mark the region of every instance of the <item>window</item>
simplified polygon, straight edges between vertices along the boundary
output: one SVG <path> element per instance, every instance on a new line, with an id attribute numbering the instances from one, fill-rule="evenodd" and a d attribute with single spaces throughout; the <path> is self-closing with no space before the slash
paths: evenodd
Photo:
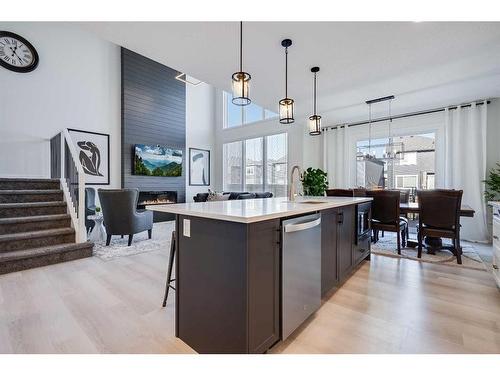
<path id="1" fill-rule="evenodd" d="M 223 149 L 223 169 L 224 191 L 240 191 L 242 184 L 242 170 L 243 166 L 242 151 L 242 141 L 224 144 Z"/>
<path id="2" fill-rule="evenodd" d="M 259 192 L 268 191 L 272 192 L 275 197 L 286 196 L 287 188 L 287 133 L 280 134 L 263 137 L 248 139 L 241 141 L 224 144 L 223 148 L 224 166 L 224 170 L 223 175 L 224 179 L 223 184 L 225 191 L 238 191 Z"/>
<path id="3" fill-rule="evenodd" d="M 281 197 L 287 195 L 287 178 L 288 174 L 287 171 L 288 167 L 287 160 L 287 134 L 285 133 L 275 135 L 266 137 L 266 175 L 267 181 L 266 191 L 272 192 L 274 196 Z"/>
<path id="4" fill-rule="evenodd" d="M 252 139 L 245 140 L 245 160 L 246 164 L 245 183 L 245 191 L 254 192 L 258 192 L 263 190 L 263 142 L 263 138 L 256 138 Z"/>
<path id="5" fill-rule="evenodd" d="M 371 144 L 371 150 L 375 155 L 377 159 L 367 160 L 363 160 L 362 156 L 364 152 L 367 152 L 368 140 L 364 140 L 357 142 L 357 185 L 366 187 L 401 188 L 428 189 L 434 188 L 435 168 L 435 133 L 412 135 L 393 137 L 393 143 L 403 143 L 404 148 L 402 159 L 390 160 L 381 159 L 386 150 L 386 147 L 389 142 L 389 138 L 377 139 L 372 139 Z"/>
<path id="6" fill-rule="evenodd" d="M 237 106 L 232 103 L 232 94 L 227 92 L 223 92 L 224 106 L 224 128 L 229 128 L 241 126 L 247 124 L 269 119 L 276 118 L 277 114 L 253 103 L 246 106 Z"/>
<path id="7" fill-rule="evenodd" d="M 417 188 L 418 184 L 418 175 L 397 175 L 396 178 L 396 188 L 400 189 L 413 188 Z"/>

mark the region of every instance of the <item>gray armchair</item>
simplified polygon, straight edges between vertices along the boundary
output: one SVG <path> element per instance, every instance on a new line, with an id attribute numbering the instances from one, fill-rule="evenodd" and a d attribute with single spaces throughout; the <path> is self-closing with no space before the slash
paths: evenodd
<path id="1" fill-rule="evenodd" d="M 139 190 L 135 189 L 107 190 L 99 189 L 98 193 L 103 214 L 104 220 L 104 224 L 107 233 L 106 246 L 110 243 L 112 235 L 128 235 L 128 245 L 131 245 L 134 234 L 147 230 L 149 238 L 151 240 L 153 223 L 153 211 L 137 210 L 137 206 Z"/>
<path id="2" fill-rule="evenodd" d="M 87 234 L 89 234 L 93 229 L 95 225 L 95 224 L 94 220 L 87 219 L 89 215 L 95 215 L 96 204 L 95 203 L 95 189 L 93 188 L 85 188 L 85 225 L 87 230 Z"/>

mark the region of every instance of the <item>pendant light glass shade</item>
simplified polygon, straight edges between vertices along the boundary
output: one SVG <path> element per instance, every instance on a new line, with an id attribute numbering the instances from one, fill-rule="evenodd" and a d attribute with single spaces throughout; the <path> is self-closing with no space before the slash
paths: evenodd
<path id="1" fill-rule="evenodd" d="M 288 63 L 288 49 L 292 44 L 292 40 L 288 39 L 284 39 L 281 43 L 282 46 L 285 47 L 285 97 L 279 101 L 279 122 L 282 124 L 290 124 L 294 123 L 294 100 L 288 97 L 287 89 L 288 85 L 287 83 Z"/>
<path id="2" fill-rule="evenodd" d="M 314 67 L 310 69 L 313 74 L 314 72 L 313 99 L 313 115 L 309 117 L 309 133 L 311 136 L 320 135 L 321 133 L 321 116 L 317 115 L 316 110 L 316 94 L 317 90 L 316 85 L 316 75 L 318 71 L 319 73 L 320 68 L 318 67 Z"/>
<path id="3" fill-rule="evenodd" d="M 284 98 L 279 101 L 279 109 L 280 123 L 285 124 L 290 124 L 294 122 L 294 100 L 289 98 Z"/>
<path id="4" fill-rule="evenodd" d="M 233 97 L 232 99 L 232 103 L 239 106 L 245 106 L 250 104 L 251 100 L 249 97 L 249 83 L 251 79 L 250 73 L 242 72 L 237 72 L 232 75 L 232 93 Z"/>
<path id="5" fill-rule="evenodd" d="M 320 135 L 321 133 L 321 116 L 317 115 L 313 115 L 309 117 L 309 134 L 312 135 Z"/>
<path id="6" fill-rule="evenodd" d="M 249 84 L 251 79 L 251 75 L 243 71 L 242 66 L 242 52 L 243 48 L 242 46 L 243 42 L 242 29 L 242 22 L 240 22 L 240 71 L 233 74 L 232 77 L 232 95 L 233 93 L 232 103 L 238 106 L 245 106 L 250 104 L 251 100 L 249 97 Z"/>

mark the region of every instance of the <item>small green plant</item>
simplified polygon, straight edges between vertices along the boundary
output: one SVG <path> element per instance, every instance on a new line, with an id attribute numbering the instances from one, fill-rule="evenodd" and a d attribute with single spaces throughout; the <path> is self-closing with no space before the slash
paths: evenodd
<path id="1" fill-rule="evenodd" d="M 96 213 L 100 213 L 101 212 L 101 208 L 98 206 L 96 206 L 95 211 Z"/>
<path id="2" fill-rule="evenodd" d="M 495 167 L 490 170 L 488 178 L 484 180 L 486 187 L 486 189 L 484 193 L 487 200 L 493 200 L 500 199 L 500 162 L 497 162 Z"/>
<path id="3" fill-rule="evenodd" d="M 325 192 L 328 187 L 327 173 L 319 169 L 314 169 L 310 167 L 302 174 L 301 180 L 303 185 L 304 195 L 309 196 L 324 196 Z"/>

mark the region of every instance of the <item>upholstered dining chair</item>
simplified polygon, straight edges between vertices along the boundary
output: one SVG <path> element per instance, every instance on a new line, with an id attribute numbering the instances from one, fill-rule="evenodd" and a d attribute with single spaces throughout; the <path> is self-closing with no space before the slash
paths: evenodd
<path id="1" fill-rule="evenodd" d="M 453 243 L 453 248 L 452 252 L 456 256 L 458 264 L 462 264 L 461 256 L 462 252 L 460 244 L 460 213 L 463 190 L 458 190 L 435 189 L 433 190 L 418 190 L 417 195 L 419 206 L 418 245 L 418 258 L 421 258 L 422 252 L 422 244 L 424 236 L 446 238 L 452 239 Z"/>
<path id="2" fill-rule="evenodd" d="M 371 225 L 373 232 L 374 243 L 378 241 L 378 231 L 396 232 L 397 236 L 397 248 L 398 254 L 401 254 L 401 245 L 406 246 L 406 232 L 408 229 L 407 222 L 400 217 L 400 192 L 392 190 L 366 190 L 366 197 L 373 197 L 372 206 L 372 218 Z"/>
<path id="3" fill-rule="evenodd" d="M 128 246 L 131 245 L 134 234 L 147 230 L 149 239 L 151 240 L 153 223 L 153 212 L 145 210 L 137 210 L 137 206 L 139 191 L 138 189 L 125 189 L 107 190 L 99 189 L 98 194 L 102 209 L 104 220 L 104 225 L 107 233 L 106 246 L 109 246 L 112 235 L 128 235 Z"/>

